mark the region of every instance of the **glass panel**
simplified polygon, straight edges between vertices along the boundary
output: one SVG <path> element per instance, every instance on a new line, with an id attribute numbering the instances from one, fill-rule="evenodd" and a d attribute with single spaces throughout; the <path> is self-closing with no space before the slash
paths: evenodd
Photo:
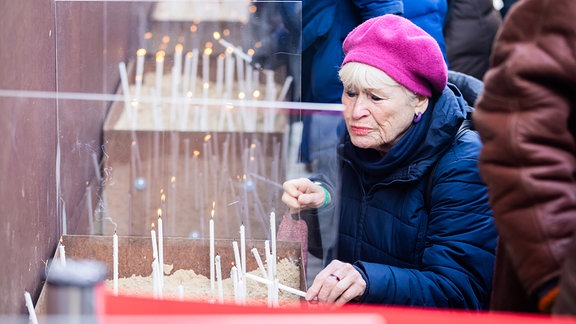
<path id="1" fill-rule="evenodd" d="M 300 16 L 294 14 L 300 2 L 196 1 L 56 1 L 56 21 L 57 99 L 58 127 L 66 168 L 80 168 L 87 179 L 83 201 L 75 211 L 84 221 L 74 234 L 149 235 L 151 225 L 162 217 L 165 236 L 208 237 L 208 222 L 213 214 L 216 225 L 216 237 L 237 239 L 239 225 L 245 225 L 247 238 L 269 239 L 269 213 L 274 210 L 281 215 L 286 209 L 281 200 L 282 182 L 302 172 L 297 163 L 298 140 L 290 142 L 291 126 L 299 122 L 300 111 L 307 108 L 298 103 L 300 87 Z M 61 204 L 66 205 L 69 186 L 62 186 Z M 96 182 L 88 176 L 98 168 Z M 75 122 L 79 118 L 85 122 L 77 129 Z"/>

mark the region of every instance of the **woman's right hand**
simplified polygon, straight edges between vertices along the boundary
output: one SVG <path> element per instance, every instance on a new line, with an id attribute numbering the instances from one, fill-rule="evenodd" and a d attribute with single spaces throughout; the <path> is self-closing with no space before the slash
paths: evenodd
<path id="1" fill-rule="evenodd" d="M 282 196 L 282 200 L 289 208 L 291 213 L 296 213 L 305 209 L 318 208 L 324 205 L 326 197 L 324 189 L 319 185 L 306 178 L 299 178 L 284 182 L 283 186 L 284 192 Z"/>

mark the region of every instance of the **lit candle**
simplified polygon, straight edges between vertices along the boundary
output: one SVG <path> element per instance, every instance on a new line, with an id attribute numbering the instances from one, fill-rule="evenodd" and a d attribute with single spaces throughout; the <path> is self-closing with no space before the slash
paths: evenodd
<path id="1" fill-rule="evenodd" d="M 144 62 L 146 51 L 144 48 L 139 48 L 136 53 L 137 57 L 137 62 L 135 80 L 136 85 L 135 90 L 135 99 L 138 101 L 140 98 L 140 93 L 141 91 L 143 78 Z"/>
<path id="2" fill-rule="evenodd" d="M 153 259 L 157 259 L 158 257 L 157 240 L 155 228 L 154 223 L 152 223 L 151 226 L 151 235 L 153 254 Z"/>
<path id="3" fill-rule="evenodd" d="M 26 290 L 24 294 L 26 306 L 29 314 L 29 319 L 31 324 L 38 324 L 38 322 L 34 306 L 30 295 Z"/>
<path id="4" fill-rule="evenodd" d="M 215 203 L 214 201 L 213 206 L 211 213 L 211 216 L 209 222 L 209 227 L 210 249 L 209 251 L 210 255 L 210 276 L 211 290 L 212 296 L 214 295 L 215 287 L 215 262 L 214 239 L 214 207 Z"/>
<path id="5" fill-rule="evenodd" d="M 178 90 L 180 86 L 182 74 L 182 61 L 183 45 L 178 43 L 175 47 L 174 58 L 173 74 L 172 91 L 172 95 L 173 97 L 178 96 L 179 93 Z"/>
<path id="6" fill-rule="evenodd" d="M 222 278 L 221 267 L 220 256 L 216 254 L 215 258 L 216 274 L 217 278 L 218 290 L 218 298 L 220 303 L 223 303 L 223 291 Z"/>
<path id="7" fill-rule="evenodd" d="M 65 247 L 62 240 L 62 238 L 60 238 L 59 247 L 59 260 L 62 266 L 66 266 L 66 265 Z"/>
<path id="8" fill-rule="evenodd" d="M 221 54 L 218 56 L 217 63 L 217 69 L 216 90 L 216 94 L 218 95 L 222 95 L 223 82 L 224 76 L 224 64 L 225 54 Z"/>
<path id="9" fill-rule="evenodd" d="M 157 220 L 158 227 L 158 261 L 159 267 L 160 289 L 161 289 L 160 293 L 162 296 L 163 284 L 164 271 L 163 246 L 163 230 L 162 213 L 162 209 L 158 208 L 158 222 Z"/>
<path id="10" fill-rule="evenodd" d="M 162 49 L 156 53 L 156 83 L 155 81 L 156 93 L 158 97 L 162 97 L 162 87 L 163 69 L 165 53 Z"/>
<path id="11" fill-rule="evenodd" d="M 202 69 L 202 75 L 203 89 L 206 89 L 205 90 L 209 88 L 209 81 L 210 61 L 210 56 L 212 52 L 212 50 L 210 47 L 206 47 L 203 54 Z M 206 90 L 205 93 L 206 95 Z"/>
<path id="12" fill-rule="evenodd" d="M 118 237 L 115 229 L 115 231 L 113 235 L 113 283 L 114 295 L 118 295 Z"/>
<path id="13" fill-rule="evenodd" d="M 182 91 L 185 96 L 190 90 L 189 88 L 190 80 L 190 76 L 192 63 L 193 53 L 188 51 L 185 57 L 184 70 L 184 75 Z"/>

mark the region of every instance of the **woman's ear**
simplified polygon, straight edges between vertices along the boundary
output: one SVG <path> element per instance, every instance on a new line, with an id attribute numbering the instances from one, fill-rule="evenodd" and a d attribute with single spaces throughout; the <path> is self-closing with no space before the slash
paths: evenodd
<path id="1" fill-rule="evenodd" d="M 424 113 L 427 109 L 429 101 L 429 98 L 425 96 L 418 94 L 416 94 L 414 99 L 413 102 L 413 106 L 415 110 L 415 114 L 419 112 Z"/>

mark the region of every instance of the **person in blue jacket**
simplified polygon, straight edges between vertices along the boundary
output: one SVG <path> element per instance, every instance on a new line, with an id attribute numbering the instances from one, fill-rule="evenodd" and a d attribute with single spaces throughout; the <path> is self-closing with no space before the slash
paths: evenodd
<path id="1" fill-rule="evenodd" d="M 338 147 L 340 172 L 338 185 L 317 177 L 294 179 L 285 182 L 282 200 L 294 213 L 311 208 L 333 210 L 339 217 L 337 241 L 331 260 L 316 276 L 306 295 L 306 300 L 333 305 L 341 305 L 350 302 L 456 308 L 479 310 L 488 308 L 497 234 L 487 198 L 487 190 L 478 173 L 477 163 L 481 142 L 477 132 L 460 126 L 467 120 L 468 105 L 457 87 L 447 82 L 448 70 L 439 46 L 431 36 L 409 20 L 397 15 L 385 15 L 367 20 L 350 33 L 343 42 L 344 58 L 339 73 L 344 89 L 341 99 L 344 106 L 345 133 Z"/>
<path id="2" fill-rule="evenodd" d="M 338 70 L 343 60 L 342 42 L 351 30 L 366 20 L 386 14 L 402 15 L 413 21 L 429 33 L 434 36 L 440 47 L 444 50 L 443 26 L 447 8 L 446 0 L 302 0 L 302 54 L 301 101 L 315 103 L 341 103 L 342 84 L 338 78 Z M 299 162 L 305 164 L 309 172 L 321 173 L 329 177 L 336 177 L 337 171 L 335 165 L 336 155 L 332 153 L 342 135 L 339 125 L 343 123 L 341 113 L 332 111 L 303 111 L 302 116 L 302 129 Z M 319 209 L 318 225 L 321 236 L 321 246 L 312 246 L 317 240 L 309 240 L 310 248 L 321 252 L 314 254 L 321 258 L 325 257 L 327 247 L 334 243 L 333 228 L 337 225 L 328 217 L 323 217 L 323 211 Z M 313 227 L 312 222 L 309 227 Z"/>

